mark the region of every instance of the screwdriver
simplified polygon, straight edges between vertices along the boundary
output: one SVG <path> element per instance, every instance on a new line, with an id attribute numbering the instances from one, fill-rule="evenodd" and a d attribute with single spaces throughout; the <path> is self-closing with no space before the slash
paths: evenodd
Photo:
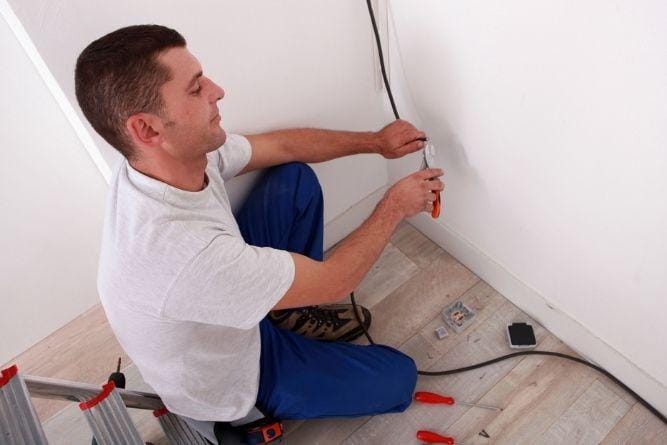
<path id="1" fill-rule="evenodd" d="M 477 404 L 466 402 L 457 402 L 454 398 L 447 396 L 443 396 L 435 393 L 429 392 L 415 392 L 414 399 L 419 402 L 433 404 L 443 404 L 452 405 L 456 403 L 462 405 L 481 408 L 491 410 L 498 411 L 502 411 L 502 409 L 498 407 L 486 405 Z"/>
<path id="2" fill-rule="evenodd" d="M 126 386 L 126 380 L 125 376 L 121 371 L 120 373 L 121 365 L 121 357 L 118 358 L 118 359 L 116 372 L 114 372 L 109 376 L 108 381 L 113 381 L 116 387 L 119 388 L 123 388 L 123 390 Z"/>
<path id="3" fill-rule="evenodd" d="M 443 436 L 433 432 L 425 430 L 419 430 L 416 435 L 417 439 L 425 443 L 432 444 L 458 445 L 462 445 L 464 444 L 455 442 L 453 437 Z"/>

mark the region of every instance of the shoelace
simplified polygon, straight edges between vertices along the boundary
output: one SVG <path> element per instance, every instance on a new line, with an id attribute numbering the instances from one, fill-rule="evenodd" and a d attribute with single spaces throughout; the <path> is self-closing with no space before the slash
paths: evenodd
<path id="1" fill-rule="evenodd" d="M 336 329 L 341 326 L 342 326 L 343 322 L 334 311 L 330 310 L 325 310 L 316 307 L 312 308 L 307 308 L 303 310 L 303 316 L 307 317 L 311 320 L 316 322 L 317 327 L 319 327 L 323 324 L 330 325 Z"/>

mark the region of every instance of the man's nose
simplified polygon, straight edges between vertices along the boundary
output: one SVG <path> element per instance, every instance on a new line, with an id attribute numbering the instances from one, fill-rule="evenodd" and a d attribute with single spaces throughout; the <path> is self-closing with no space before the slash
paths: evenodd
<path id="1" fill-rule="evenodd" d="M 225 95 L 225 93 L 224 89 L 217 85 L 218 84 L 213 83 L 215 90 L 215 101 L 221 100 Z"/>

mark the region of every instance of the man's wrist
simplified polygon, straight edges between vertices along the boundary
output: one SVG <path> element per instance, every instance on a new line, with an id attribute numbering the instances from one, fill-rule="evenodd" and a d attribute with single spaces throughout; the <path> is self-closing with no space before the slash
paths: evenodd
<path id="1" fill-rule="evenodd" d="M 378 204 L 376 208 L 376 211 L 381 214 L 383 219 L 390 221 L 393 225 L 398 225 L 405 217 L 404 213 L 395 205 L 391 199 L 391 198 L 388 192 Z"/>
<path id="2" fill-rule="evenodd" d="M 382 154 L 382 141 L 379 132 L 362 132 L 363 140 L 364 153 Z"/>

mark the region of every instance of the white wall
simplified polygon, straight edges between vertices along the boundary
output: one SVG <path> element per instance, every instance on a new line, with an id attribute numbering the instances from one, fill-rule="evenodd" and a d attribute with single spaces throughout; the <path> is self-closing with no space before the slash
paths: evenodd
<path id="1" fill-rule="evenodd" d="M 22 42 L 32 47 L 31 57 L 40 66 L 41 80 L 7 27 L 3 22 L 3 66 L 12 68 L 2 70 L 3 108 L 0 113 L 3 123 L 2 145 L 14 149 L 16 154 L 4 160 L 3 175 L 2 264 L 0 331 L 0 364 L 74 318 L 97 301 L 95 282 L 98 249 L 106 187 L 97 169 L 107 178 L 121 157 L 92 130 L 77 107 L 74 93 L 73 72 L 77 56 L 89 42 L 114 29 L 131 24 L 158 23 L 173 27 L 184 35 L 192 52 L 198 57 L 206 73 L 227 90 L 220 110 L 228 132 L 249 133 L 289 127 L 313 127 L 364 131 L 381 129 L 390 119 L 383 106 L 385 100 L 373 58 L 375 48 L 365 4 L 354 0 L 280 1 L 172 1 L 0 0 L 0 12 L 11 18 L 14 28 L 27 31 Z M 355 228 L 378 200 L 388 179 L 386 161 L 377 155 L 360 155 L 314 165 L 323 186 L 325 201 L 325 243 L 328 248 Z M 258 175 L 252 174 L 233 180 L 228 189 L 233 208 L 239 204 Z M 86 150 L 99 162 L 97 166 L 91 162 Z M 70 123 L 62 116 L 61 109 L 66 111 Z M 48 164 L 39 163 L 47 153 Z"/>
<path id="2" fill-rule="evenodd" d="M 314 127 L 364 131 L 381 128 L 389 116 L 382 112 L 383 93 L 376 87 L 373 56 L 374 47 L 365 3 L 355 0 L 284 0 L 279 2 L 222 0 L 212 1 L 117 0 L 112 2 L 80 0 L 8 0 L 68 98 L 75 104 L 73 70 L 77 56 L 89 42 L 115 29 L 132 24 L 155 23 L 173 27 L 183 34 L 191 51 L 198 57 L 205 71 L 227 91 L 220 108 L 224 127 L 229 132 L 247 133 L 292 127 Z M 387 182 L 386 161 L 378 156 L 361 155 L 314 166 L 324 187 L 325 205 L 325 222 L 329 222 Z M 253 179 L 252 175 L 230 185 L 231 204 L 236 207 Z M 118 161 L 120 156 L 91 129 L 97 144 L 112 168 Z M 342 171 L 346 173 L 346 181 L 340 181 Z"/>
<path id="3" fill-rule="evenodd" d="M 536 316 L 560 337 L 637 387 L 667 413 L 667 355 L 664 343 L 667 333 L 667 201 L 667 4 L 661 1 L 553 1 L 457 2 L 392 0 L 391 6 L 395 28 L 394 51 L 400 51 L 402 68 L 395 53 L 393 68 L 398 90 L 413 99 L 403 103 L 407 116 L 419 121 L 438 147 L 438 163 L 447 171 L 443 213 L 438 222 L 419 217 L 414 222 L 467 262 L 471 268 Z M 415 159 L 391 164 L 390 178 L 395 179 L 414 169 Z"/>
<path id="4" fill-rule="evenodd" d="M 667 334 L 665 293 L 667 262 L 667 176 L 661 174 L 667 166 L 667 108 L 666 5 L 657 1 L 580 2 L 510 1 L 499 3 L 392 0 L 396 40 L 390 60 L 401 115 L 421 124 L 439 149 L 438 162 L 447 170 L 443 217 L 437 222 L 418 217 L 414 222 L 563 339 L 631 384 L 666 411 L 667 357 L 660 343 Z M 372 42 L 365 4 L 356 0 L 280 1 L 113 2 L 13 0 L 9 1 L 68 98 L 73 99 L 72 71 L 77 54 L 91 40 L 118 27 L 135 23 L 160 23 L 180 29 L 208 73 L 228 91 L 221 111 L 228 131 L 249 132 L 296 126 L 375 130 L 389 120 L 374 70 Z M 91 301 L 99 222 L 101 201 L 93 188 L 101 180 L 65 121 L 11 38 L 1 41 L 19 68 L 2 71 L 5 103 L 31 104 L 28 114 L 3 138 L 29 158 L 5 163 L 3 195 L 23 187 L 2 200 L 12 217 L 3 218 L 3 251 L 17 252 L 13 257 L 3 255 L 3 299 L 36 326 L 45 322 L 31 314 L 37 306 L 64 323 L 68 316 L 63 304 L 84 308 Z M 325 220 L 330 223 L 351 206 L 386 183 L 388 166 L 382 159 L 361 156 L 316 166 L 325 188 Z M 76 267 L 64 262 L 67 272 L 92 280 L 75 289 L 50 268 L 63 257 L 83 259 Z M 415 169 L 419 162 L 418 155 L 388 164 L 392 181 Z M 86 195 L 51 168 L 61 162 L 76 162 L 78 175 L 66 175 L 67 180 L 85 183 Z M 249 178 L 233 184 L 230 191 L 235 205 L 247 190 Z M 46 171 L 39 171 L 45 146 L 59 149 Z M 118 157 L 95 135 L 104 157 L 113 165 Z M 54 298 L 53 281 L 62 285 L 61 294 L 75 295 L 70 301 Z M 2 326 L 20 330 L 16 318 L 2 313 Z M 17 211 L 46 190 L 54 196 Z M 22 131 L 39 111 L 39 131 Z M 69 208 L 53 216 L 52 206 L 75 205 L 88 209 Z M 76 215 L 76 234 L 68 234 L 70 215 Z M 20 109 L 2 110 L 4 119 L 20 115 Z M 13 86 L 32 82 L 29 94 Z M 24 165 L 33 175 L 20 175 L 16 165 Z M 66 236 L 53 238 L 53 224 Z M 59 153 L 69 148 L 73 153 L 63 160 Z M 42 252 L 55 239 L 62 244 Z M 61 198 L 79 192 L 72 202 Z M 39 258 L 39 268 L 29 268 Z"/>
<path id="5" fill-rule="evenodd" d="M 0 50 L 4 68 L 0 70 L 0 86 L 2 131 L 0 135 L 3 157 L 0 167 L 0 309 L 0 365 L 45 336 L 68 322 L 97 302 L 96 279 L 97 261 L 106 190 L 106 183 L 74 131 L 5 20 L 0 15 Z"/>

